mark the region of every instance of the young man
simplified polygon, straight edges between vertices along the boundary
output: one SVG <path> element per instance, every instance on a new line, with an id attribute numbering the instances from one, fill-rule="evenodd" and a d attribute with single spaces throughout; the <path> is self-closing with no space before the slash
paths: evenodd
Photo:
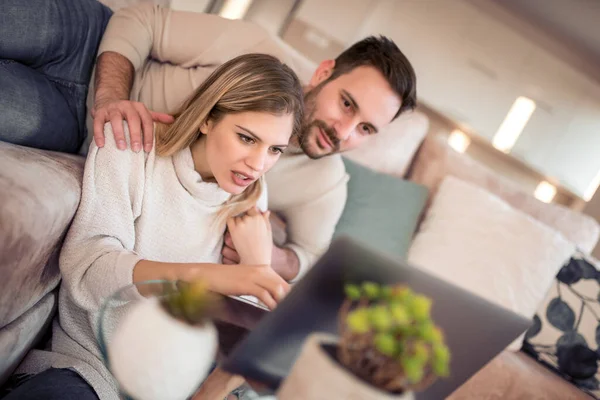
<path id="1" fill-rule="evenodd" d="M 324 60 L 306 83 L 305 90 L 305 128 L 300 136 L 293 139 L 291 148 L 267 175 L 269 208 L 285 219 L 288 240 L 282 247 L 274 246 L 273 267 L 281 276 L 290 281 L 298 279 L 329 246 L 336 225 L 345 205 L 347 176 L 339 153 L 360 146 L 368 136 L 376 133 L 401 113 L 414 108 L 416 101 L 416 79 L 413 67 L 392 41 L 386 38 L 370 37 L 355 44 L 333 60 Z M 297 63 L 278 41 L 250 22 L 227 20 L 214 15 L 173 11 L 149 5 L 142 5 L 116 12 L 110 21 L 100 46 L 95 78 L 94 139 L 100 147 L 104 142 L 102 126 L 111 121 L 119 148 L 126 148 L 120 121 L 128 120 L 133 151 L 148 150 L 152 144 L 152 118 L 149 109 L 164 120 L 173 109 L 218 65 L 239 54 L 257 52 L 273 54 L 296 70 Z M 223 255 L 226 262 L 235 263 L 239 260 L 231 241 L 226 237 Z"/>

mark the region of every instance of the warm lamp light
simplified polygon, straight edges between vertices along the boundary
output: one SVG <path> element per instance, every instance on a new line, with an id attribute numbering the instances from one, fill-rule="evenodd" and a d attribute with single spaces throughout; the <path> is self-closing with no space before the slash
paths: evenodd
<path id="1" fill-rule="evenodd" d="M 526 125 L 535 109 L 536 105 L 534 101 L 525 97 L 518 97 L 495 135 L 492 143 L 494 147 L 506 153 L 510 152 Z"/>

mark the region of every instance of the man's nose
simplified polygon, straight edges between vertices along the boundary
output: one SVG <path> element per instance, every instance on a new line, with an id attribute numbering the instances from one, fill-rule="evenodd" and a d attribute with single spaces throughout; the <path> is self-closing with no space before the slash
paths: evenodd
<path id="1" fill-rule="evenodd" d="M 337 138 L 342 142 L 347 140 L 352 134 L 356 127 L 357 123 L 355 118 L 347 117 L 338 121 L 334 126 Z"/>

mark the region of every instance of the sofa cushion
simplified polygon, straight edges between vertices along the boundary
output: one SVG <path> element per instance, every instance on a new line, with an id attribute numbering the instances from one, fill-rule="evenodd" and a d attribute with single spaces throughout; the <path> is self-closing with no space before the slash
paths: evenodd
<path id="1" fill-rule="evenodd" d="M 409 174 L 409 179 L 426 186 L 430 189 L 432 199 L 445 176 L 452 175 L 481 187 L 501 198 L 513 207 L 526 213 L 545 224 L 557 230 L 586 253 L 590 253 L 594 248 L 600 236 L 600 225 L 591 217 L 557 204 L 547 204 L 538 200 L 532 195 L 524 192 L 514 183 L 475 161 L 466 155 L 457 153 L 448 146 L 445 139 L 438 135 L 431 135 L 426 137 L 418 152 Z"/>
<path id="2" fill-rule="evenodd" d="M 600 287 L 600 261 L 578 252 L 560 270 L 552 286 L 534 319 L 534 324 L 526 334 L 523 350 L 542 363 L 552 368 L 559 374 L 596 398 L 600 398 L 600 372 L 598 368 L 600 340 L 600 301 L 599 297 Z"/>
<path id="3" fill-rule="evenodd" d="M 378 134 L 370 136 L 363 146 L 344 154 L 347 158 L 380 172 L 404 177 L 420 145 L 427 133 L 429 126 L 429 121 L 425 114 L 418 112 L 409 112 L 402 115 L 381 130 Z"/>
<path id="4" fill-rule="evenodd" d="M 57 262 L 58 248 L 78 205 L 83 171 L 83 159 L 79 157 L 22 147 L 0 142 L 0 234 L 0 275 L 3 279 L 0 288 L 0 329 L 11 322 L 35 304 L 45 295 L 55 288 L 59 281 L 59 271 Z"/>
<path id="5" fill-rule="evenodd" d="M 348 195 L 346 205 L 334 233 L 334 237 L 342 235 L 347 235 L 368 245 L 389 254 L 405 258 L 423 209 L 427 200 L 428 191 L 425 187 L 390 175 L 379 173 L 347 159 L 344 159 L 346 170 L 350 177 L 348 184 Z"/>
<path id="6" fill-rule="evenodd" d="M 559 233 L 511 206 L 496 196 L 476 186 L 451 176 L 443 181 L 433 202 L 424 219 L 409 251 L 408 262 L 479 296 L 528 318 L 532 318 L 561 266 L 574 252 L 575 246 Z M 514 342 L 510 349 L 519 350 L 522 343 Z"/>

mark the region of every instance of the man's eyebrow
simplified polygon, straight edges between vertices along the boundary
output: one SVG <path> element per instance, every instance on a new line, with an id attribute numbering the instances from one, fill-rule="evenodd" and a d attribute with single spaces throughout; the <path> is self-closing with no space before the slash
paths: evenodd
<path id="1" fill-rule="evenodd" d="M 257 141 L 262 143 L 262 139 L 257 135 L 250 130 L 242 126 L 236 124 L 235 126 L 241 130 L 242 130 L 245 132 Z M 274 145 L 274 147 L 280 147 L 284 148 L 288 147 L 288 144 L 281 144 L 279 145 Z"/>
<path id="2" fill-rule="evenodd" d="M 359 112 L 360 108 L 358 104 L 354 98 L 350 93 L 343 89 L 341 89 L 341 90 L 343 94 L 348 100 L 352 105 L 355 110 Z M 364 122 L 364 124 L 369 126 L 373 131 L 374 133 L 378 133 L 378 130 L 372 123 L 368 122 Z"/>

